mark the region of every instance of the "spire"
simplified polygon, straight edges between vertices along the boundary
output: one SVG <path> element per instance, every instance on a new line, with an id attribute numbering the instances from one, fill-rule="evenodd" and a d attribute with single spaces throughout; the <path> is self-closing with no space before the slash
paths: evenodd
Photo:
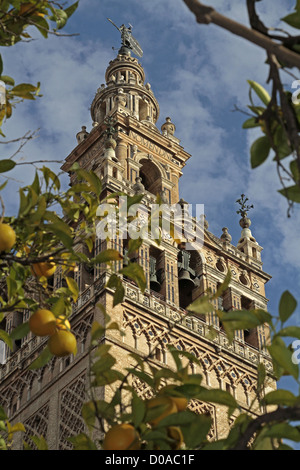
<path id="1" fill-rule="evenodd" d="M 240 226 L 242 227 L 241 236 L 237 245 L 237 247 L 240 251 L 246 255 L 246 261 L 252 263 L 253 258 L 261 262 L 261 254 L 262 249 L 254 238 L 250 229 L 251 221 L 248 215 L 249 210 L 253 208 L 253 205 L 247 205 L 248 198 L 242 193 L 240 200 L 239 198 L 236 202 L 240 205 L 240 209 L 236 212 L 242 216 L 239 222 Z"/>
<path id="2" fill-rule="evenodd" d="M 159 116 L 159 105 L 152 91 L 149 83 L 145 83 L 145 74 L 143 68 L 139 63 L 137 58 L 131 56 L 131 52 L 140 57 L 144 54 L 137 40 L 131 34 L 132 26 L 127 27 L 123 25 L 119 28 L 110 20 L 109 20 L 118 30 L 121 34 L 121 47 L 116 58 L 109 63 L 105 74 L 106 84 L 102 84 L 98 89 L 91 106 L 91 114 L 94 125 L 101 124 L 106 117 L 118 112 L 126 116 L 131 116 L 144 123 L 149 126 L 155 124 Z"/>

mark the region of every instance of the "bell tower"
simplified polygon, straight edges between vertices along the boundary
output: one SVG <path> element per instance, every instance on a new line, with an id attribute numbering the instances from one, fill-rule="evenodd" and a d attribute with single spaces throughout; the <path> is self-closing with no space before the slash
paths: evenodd
<path id="1" fill-rule="evenodd" d="M 20 348 L 0 364 L 0 392 L 11 420 L 29 423 L 32 432 L 43 434 L 52 449 L 70 449 L 69 436 L 84 431 L 84 425 L 77 412 L 84 402 L 89 362 L 87 353 L 92 321 L 103 321 L 102 312 L 97 305 L 101 303 L 121 328 L 124 336 L 113 330 L 108 331 L 103 341 L 112 346 L 111 351 L 121 368 L 132 366 L 130 352 L 145 358 L 151 353 L 152 367 L 174 367 L 167 345 L 171 344 L 180 351 L 188 351 L 199 359 L 200 365 L 194 366 L 192 371 L 203 376 L 202 386 L 224 389 L 232 393 L 242 408 L 247 410 L 256 396 L 257 364 L 263 363 L 270 377 L 269 384 L 270 390 L 275 388 L 271 359 L 265 347 L 268 336 L 268 326 L 264 325 L 250 331 L 237 331 L 233 343 L 229 342 L 214 310 L 203 316 L 188 314 L 189 304 L 210 290 L 215 293 L 230 269 L 231 280 L 227 290 L 215 301 L 215 308 L 221 310 L 235 310 L 255 308 L 268 309 L 264 286 L 271 278 L 263 269 L 259 246 L 249 229 L 249 221 L 243 220 L 241 239 L 235 247 L 227 227 L 223 227 L 223 234 L 219 237 L 210 232 L 208 222 L 203 215 L 200 221 L 193 218 L 193 223 L 200 226 L 202 241 L 191 246 L 165 234 L 159 246 L 150 238 L 146 238 L 133 256 L 116 262 L 118 271 L 129 262 L 139 263 L 143 267 L 146 278 L 146 290 L 142 293 L 137 285 L 123 275 L 122 282 L 125 292 L 123 303 L 113 307 L 113 289 L 106 286 L 110 271 L 104 264 L 90 272 L 80 265 L 74 275 L 81 291 L 70 320 L 79 344 L 78 353 L 75 358 L 53 359 L 50 366 L 40 371 L 28 371 L 26 367 L 44 346 L 29 335 Z M 190 205 L 179 196 L 178 182 L 191 155 L 184 149 L 176 135 L 176 127 L 169 116 L 158 130 L 159 105 L 149 83 L 145 82 L 145 74 L 142 66 L 132 54 L 141 56 L 141 49 L 130 30 L 123 25 L 118 29 L 121 33 L 122 44 L 116 56 L 107 67 L 104 84 L 100 85 L 91 104 L 91 130 L 84 126 L 76 135 L 77 145 L 66 158 L 62 168 L 70 177 L 70 185 L 75 184 L 76 176 L 72 171 L 72 165 L 76 162 L 84 169 L 94 171 L 102 180 L 102 192 L 100 199 L 118 191 L 131 196 L 143 194 L 142 202 L 146 212 L 159 198 L 163 205 L 178 205 L 185 213 Z M 196 413 L 209 413 L 212 419 L 211 440 L 227 435 L 230 425 L 224 408 L 192 399 L 188 407 Z M 128 239 L 116 237 L 110 241 L 95 239 L 94 255 L 108 247 L 118 249 L 125 256 L 128 248 Z M 133 384 L 139 396 L 150 399 L 152 392 L 149 386 L 136 379 Z M 56 270 L 53 286 L 61 287 L 61 273 Z M 109 397 L 110 390 L 102 389 L 102 399 Z M 260 414 L 258 407 L 252 414 Z"/>

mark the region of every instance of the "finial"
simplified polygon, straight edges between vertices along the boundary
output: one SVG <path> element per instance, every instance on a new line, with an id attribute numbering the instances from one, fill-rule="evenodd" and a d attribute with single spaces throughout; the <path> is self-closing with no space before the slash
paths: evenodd
<path id="1" fill-rule="evenodd" d="M 175 125 L 171 122 L 171 118 L 170 117 L 166 117 L 166 121 L 161 127 L 162 132 L 168 136 L 173 136 L 175 132 Z"/>
<path id="2" fill-rule="evenodd" d="M 143 52 L 138 42 L 132 35 L 132 26 L 129 22 L 129 27 L 127 28 L 124 24 L 119 27 L 114 23 L 111 19 L 107 18 L 119 31 L 121 34 L 121 43 L 122 45 L 119 51 L 119 54 L 124 55 L 131 55 L 130 51 L 132 50 L 134 54 L 142 58 Z"/>
<path id="3" fill-rule="evenodd" d="M 110 116 L 108 116 L 104 121 L 104 129 L 105 127 L 104 133 L 107 137 L 104 143 L 105 148 L 104 157 L 105 158 L 114 160 L 115 158 L 116 160 L 115 150 L 117 143 L 115 139 L 113 137 L 116 132 L 116 130 L 114 126 L 117 122 Z"/>
<path id="4" fill-rule="evenodd" d="M 248 198 L 243 194 L 242 194 L 240 199 L 236 200 L 236 202 L 240 205 L 240 209 L 235 213 L 242 215 L 239 223 L 242 228 L 249 228 L 251 224 L 251 220 L 247 217 L 249 210 L 253 208 L 255 206 L 251 205 L 247 205 Z"/>
<path id="5" fill-rule="evenodd" d="M 82 130 L 80 131 L 76 134 L 77 142 L 79 143 L 86 139 L 89 134 L 86 130 L 86 126 L 82 126 Z"/>
<path id="6" fill-rule="evenodd" d="M 223 232 L 220 238 L 225 241 L 230 243 L 232 239 L 231 235 L 229 234 L 228 229 L 227 227 L 223 227 L 222 230 Z"/>
<path id="7" fill-rule="evenodd" d="M 136 182 L 133 187 L 135 194 L 140 194 L 145 192 L 145 188 L 143 184 L 142 183 L 142 179 L 139 175 L 137 178 L 136 176 Z"/>

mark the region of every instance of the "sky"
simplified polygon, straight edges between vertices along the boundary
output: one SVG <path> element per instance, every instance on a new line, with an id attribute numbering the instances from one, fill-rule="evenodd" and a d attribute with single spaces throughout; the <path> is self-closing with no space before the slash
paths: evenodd
<path id="1" fill-rule="evenodd" d="M 281 293 L 288 289 L 297 299 L 300 285 L 300 256 L 299 243 L 300 209 L 296 206 L 291 216 L 287 219 L 287 202 L 277 191 L 281 188 L 272 156 L 260 167 L 254 170 L 250 168 L 249 150 L 252 142 L 261 134 L 256 130 L 246 131 L 241 127 L 247 116 L 237 109 L 248 111 L 248 79 L 258 82 L 267 88 L 268 69 L 265 63 L 265 52 L 258 47 L 214 25 L 199 25 L 182 0 L 81 0 L 77 11 L 62 32 L 72 34 L 68 37 L 51 36 L 46 40 L 34 32 L 34 40 L 1 50 L 4 63 L 4 74 L 13 76 L 17 82 L 41 83 L 42 97 L 35 101 L 20 103 L 3 129 L 8 139 L 39 129 L 36 138 L 26 144 L 16 158 L 20 162 L 39 160 L 63 160 L 77 144 L 76 133 L 85 125 L 88 131 L 93 127 L 89 109 L 98 87 L 105 82 L 104 74 L 110 60 L 114 59 L 120 46 L 120 34 L 106 18 L 111 18 L 118 26 L 132 24 L 132 33 L 145 52 L 139 60 L 160 106 L 160 115 L 157 125 L 158 129 L 169 115 L 176 127 L 176 134 L 185 150 L 192 155 L 185 168 L 180 183 L 180 196 L 192 204 L 204 204 L 210 231 L 217 236 L 221 236 L 223 227 L 227 227 L 236 245 L 241 235 L 236 201 L 243 192 L 254 206 L 250 213 L 252 234 L 262 247 L 263 269 L 273 277 L 266 287 L 270 313 L 277 314 Z M 18 207 L 17 187 L 31 183 L 34 169 L 29 165 L 20 165 L 8 174 L 12 177 L 4 193 L 6 216 L 15 214 Z M 293 11 L 295 0 L 265 0 L 257 4 L 259 14 L 268 26 L 283 27 L 279 19 Z M 209 4 L 225 15 L 248 25 L 245 2 L 240 0 L 206 0 Z M 2 158 L 8 158 L 12 153 L 12 146 L 1 146 Z M 300 308 L 293 317 L 293 323 L 300 326 Z M 287 88 L 291 87 L 293 78 L 285 74 L 284 81 Z M 59 173 L 61 164 L 46 163 Z M 62 179 L 67 186 L 67 177 Z"/>

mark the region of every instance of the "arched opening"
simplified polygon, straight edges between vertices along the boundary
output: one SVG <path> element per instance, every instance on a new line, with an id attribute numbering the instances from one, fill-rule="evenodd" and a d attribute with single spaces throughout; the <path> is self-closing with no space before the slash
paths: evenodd
<path id="1" fill-rule="evenodd" d="M 200 278 L 203 270 L 203 264 L 202 259 L 199 253 L 195 250 L 185 250 L 183 245 L 180 250 L 178 254 L 178 273 L 179 295 L 180 307 L 185 309 L 191 303 L 197 298 L 203 294 L 203 286 Z"/>
<path id="2" fill-rule="evenodd" d="M 140 169 L 139 175 L 142 179 L 142 183 L 147 191 L 155 195 L 159 194 L 162 190 L 162 186 L 161 175 L 159 168 L 150 160 L 143 159 L 139 162 L 143 165 Z"/>

